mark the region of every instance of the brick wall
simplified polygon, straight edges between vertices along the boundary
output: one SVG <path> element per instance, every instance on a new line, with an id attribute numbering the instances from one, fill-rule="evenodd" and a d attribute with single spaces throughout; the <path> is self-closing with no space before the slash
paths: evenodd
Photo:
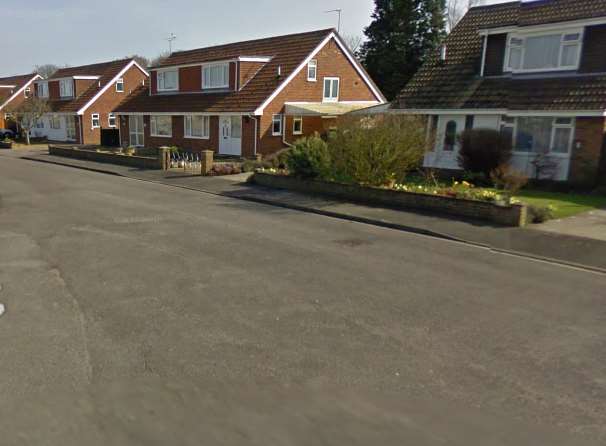
<path id="1" fill-rule="evenodd" d="M 281 136 L 272 136 L 272 115 L 284 113 L 284 102 L 322 102 L 323 96 L 323 77 L 340 77 L 340 101 L 374 101 L 378 100 L 340 49 L 335 41 L 331 40 L 315 57 L 318 63 L 317 72 L 317 82 L 311 82 L 307 81 L 307 68 L 303 69 L 291 82 L 266 108 L 260 120 L 260 142 L 259 153 L 267 154 L 277 151 L 284 147 Z M 304 126 L 306 121 L 311 118 L 304 118 Z M 292 129 L 292 124 L 285 127 Z M 316 122 L 316 129 L 318 120 L 309 122 Z"/>
<path id="2" fill-rule="evenodd" d="M 192 67 L 185 67 L 179 69 L 179 88 L 181 92 L 197 92 L 201 91 L 202 87 L 202 77 L 201 66 L 196 66 Z"/>
<path id="3" fill-rule="evenodd" d="M 577 118 L 575 136 L 571 157 L 569 181 L 574 184 L 589 186 L 593 185 L 596 181 L 601 159 L 605 133 L 605 122 L 604 118 L 594 117 L 590 118 Z M 577 148 L 577 143 L 580 143 L 580 148 Z"/>
<path id="4" fill-rule="evenodd" d="M 111 85 L 105 93 L 87 109 L 82 117 L 83 123 L 83 128 L 84 144 L 100 144 L 100 139 L 101 129 L 92 129 L 92 115 L 96 113 L 100 114 L 100 122 L 101 128 L 109 128 L 108 119 L 109 113 L 113 110 L 133 91 L 139 87 L 146 77 L 136 66 L 132 66 L 123 76 L 124 84 L 124 92 L 120 93 L 116 92 L 115 85 Z"/>

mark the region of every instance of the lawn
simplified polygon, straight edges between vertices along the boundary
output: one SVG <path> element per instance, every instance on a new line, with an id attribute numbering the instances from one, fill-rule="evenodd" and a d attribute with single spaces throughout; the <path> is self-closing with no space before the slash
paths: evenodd
<path id="1" fill-rule="evenodd" d="M 520 191 L 516 196 L 517 199 L 526 204 L 540 206 L 552 206 L 555 220 L 568 217 L 581 213 L 601 208 L 606 209 L 606 195 L 600 195 L 564 193 L 547 192 L 529 189 Z"/>

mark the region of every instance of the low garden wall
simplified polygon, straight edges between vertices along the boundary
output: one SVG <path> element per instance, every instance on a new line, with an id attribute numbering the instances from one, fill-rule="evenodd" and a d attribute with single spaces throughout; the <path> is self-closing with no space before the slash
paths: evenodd
<path id="1" fill-rule="evenodd" d="M 71 146 L 65 146 L 49 145 L 49 154 L 51 155 L 77 159 L 93 161 L 103 163 L 108 163 L 144 169 L 163 169 L 163 158 L 159 155 L 153 157 L 149 156 L 132 155 L 132 156 L 114 153 L 104 152 L 98 152 L 89 148 L 79 148 Z"/>
<path id="2" fill-rule="evenodd" d="M 326 196 L 371 205 L 400 209 L 416 209 L 487 221 L 500 225 L 517 227 L 527 225 L 527 207 L 522 205 L 501 206 L 494 203 L 432 195 L 398 191 L 393 190 L 327 182 L 315 180 L 306 180 L 289 176 L 261 173 L 255 173 L 251 181 L 258 185 Z"/>

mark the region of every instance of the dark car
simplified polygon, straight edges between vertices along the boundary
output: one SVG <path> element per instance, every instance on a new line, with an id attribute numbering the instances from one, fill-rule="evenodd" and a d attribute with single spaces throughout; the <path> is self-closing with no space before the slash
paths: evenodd
<path id="1" fill-rule="evenodd" d="M 8 138 L 13 139 L 15 136 L 15 134 L 13 130 L 7 129 L 0 129 L 0 140 L 6 139 Z"/>

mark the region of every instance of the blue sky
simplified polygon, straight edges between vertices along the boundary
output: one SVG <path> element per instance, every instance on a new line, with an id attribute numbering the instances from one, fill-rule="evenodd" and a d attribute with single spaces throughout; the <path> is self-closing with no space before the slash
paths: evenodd
<path id="1" fill-rule="evenodd" d="M 172 32 L 178 35 L 173 48 L 188 49 L 228 42 L 337 26 L 336 14 L 324 14 L 325 9 L 343 8 L 342 34 L 361 35 L 363 28 L 369 24 L 373 5 L 373 0 L 222 0 L 218 2 L 202 0 L 106 0 L 99 2 L 88 0 L 29 0 L 25 2 L 11 2 L 10 8 L 3 8 L 3 53 L 13 57 L 4 57 L 0 67 L 0 76 L 27 73 L 36 65 L 51 63 L 58 65 L 78 65 L 115 59 L 137 53 L 152 58 L 168 48 L 166 37 Z"/>

